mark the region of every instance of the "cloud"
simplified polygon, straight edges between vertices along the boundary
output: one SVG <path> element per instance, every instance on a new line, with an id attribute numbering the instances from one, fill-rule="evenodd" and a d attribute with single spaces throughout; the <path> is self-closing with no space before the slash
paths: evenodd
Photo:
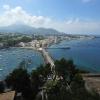
<path id="1" fill-rule="evenodd" d="M 3 7 L 5 10 L 9 10 L 10 8 L 10 6 L 8 5 L 3 5 Z"/>
<path id="2" fill-rule="evenodd" d="M 26 11 L 21 8 L 23 7 L 18 6 L 14 8 L 12 8 L 8 5 L 4 5 L 3 8 L 4 8 L 4 12 L 0 17 L 0 26 L 7 26 L 13 24 L 17 22 L 21 22 L 28 25 L 37 27 L 41 26 L 50 21 L 51 20 L 47 17 L 41 16 L 32 16 L 32 15 L 27 13 Z"/>
<path id="3" fill-rule="evenodd" d="M 86 21 L 88 22 L 82 21 L 80 21 L 76 19 L 72 20 L 73 21 L 69 20 L 61 22 L 54 22 L 50 23 L 53 24 L 50 26 L 50 24 L 49 25 L 50 27 L 53 27 L 58 30 L 61 31 L 68 33 L 80 34 L 83 33 L 81 34 L 94 33 L 99 33 L 100 31 L 100 22 L 91 21 L 91 22 Z"/>
<path id="4" fill-rule="evenodd" d="M 23 23 L 30 26 L 35 27 L 53 28 L 58 30 L 59 31 L 69 33 L 87 33 L 100 32 L 100 22 L 98 21 L 99 22 L 95 21 L 83 21 L 78 18 L 72 18 L 68 20 L 63 21 L 55 20 L 49 17 L 42 16 L 38 16 L 32 15 L 26 12 L 22 7 L 18 6 L 14 8 L 12 8 L 8 5 L 4 5 L 3 8 L 4 8 L 4 12 L 0 17 L 0 26 L 7 26 L 11 25 L 15 23 Z"/>
<path id="5" fill-rule="evenodd" d="M 99 25 L 100 27 L 100 22 L 96 22 L 92 21 L 90 22 L 86 21 L 88 22 L 83 21 L 79 21 L 75 20 L 70 24 L 66 24 L 65 26 L 67 26 L 62 30 L 64 30 L 70 33 L 70 32 L 73 33 L 94 33 L 99 31 L 100 33 L 100 29 Z"/>
<path id="6" fill-rule="evenodd" d="M 76 19 L 70 19 L 66 21 L 66 24 L 69 24 L 67 25 L 79 22 L 79 18 L 74 18 Z"/>

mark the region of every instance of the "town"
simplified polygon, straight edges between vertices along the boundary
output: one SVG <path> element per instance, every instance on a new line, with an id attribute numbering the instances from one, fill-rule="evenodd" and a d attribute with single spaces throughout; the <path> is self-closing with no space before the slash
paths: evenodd
<path id="1" fill-rule="evenodd" d="M 12 33 L 5 34 L 5 35 L 1 33 L 0 36 L 0 46 L 1 50 L 3 48 L 16 47 L 31 48 L 31 47 L 35 49 L 39 48 L 38 49 L 42 47 L 45 48 L 49 47 L 50 45 L 59 43 L 64 40 L 68 40 L 66 41 L 77 39 L 82 39 L 80 40 L 85 39 L 91 39 L 95 38 L 95 36 L 81 35 L 70 35 L 66 34 L 54 35 L 56 34 L 52 35 L 52 33 L 50 36 L 50 34 L 46 36 L 47 35 L 41 35 L 33 34 L 31 35 Z"/>

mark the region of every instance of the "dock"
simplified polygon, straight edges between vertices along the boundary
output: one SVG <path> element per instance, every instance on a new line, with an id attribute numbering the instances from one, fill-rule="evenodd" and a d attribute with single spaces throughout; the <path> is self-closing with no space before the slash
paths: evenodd
<path id="1" fill-rule="evenodd" d="M 71 47 L 47 47 L 44 49 L 71 49 Z"/>

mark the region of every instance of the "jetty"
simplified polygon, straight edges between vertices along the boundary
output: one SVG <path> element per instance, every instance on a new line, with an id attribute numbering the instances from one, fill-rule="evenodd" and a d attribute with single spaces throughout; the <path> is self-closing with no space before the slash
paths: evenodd
<path id="1" fill-rule="evenodd" d="M 44 49 L 72 49 L 69 47 L 47 47 Z"/>
<path id="2" fill-rule="evenodd" d="M 39 48 L 29 47 L 21 47 L 19 48 L 28 49 L 32 49 L 42 53 L 42 55 L 44 59 L 45 64 L 48 64 L 48 62 L 51 66 L 51 70 L 53 70 L 53 69 L 55 65 L 54 66 L 54 61 L 46 49 L 48 49 L 46 47 L 42 48 L 44 47 Z"/>
<path id="3" fill-rule="evenodd" d="M 47 49 L 41 48 L 40 50 L 44 59 L 45 63 L 48 64 L 48 62 L 51 66 L 51 71 L 53 71 L 55 66 L 54 61 L 51 57 L 50 54 L 45 50 Z"/>

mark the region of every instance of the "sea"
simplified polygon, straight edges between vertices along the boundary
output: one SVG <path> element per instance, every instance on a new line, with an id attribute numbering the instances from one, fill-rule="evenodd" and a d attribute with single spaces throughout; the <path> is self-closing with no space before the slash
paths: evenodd
<path id="1" fill-rule="evenodd" d="M 64 58 L 68 60 L 70 59 L 74 61 L 75 66 L 81 69 L 87 70 L 94 73 L 100 73 L 100 38 L 95 38 L 93 39 L 82 39 L 66 40 L 62 41 L 59 43 L 53 45 L 48 48 L 47 50 L 51 56 L 54 60 L 58 60 L 62 58 Z M 31 61 L 28 66 L 27 68 L 28 72 L 30 72 L 38 67 L 39 65 L 44 64 L 44 60 L 41 54 L 41 53 L 38 52 L 34 50 L 28 49 L 14 48 L 11 48 L 7 49 L 1 49 L 0 52 L 0 80 L 6 79 L 4 78 L 10 73 L 16 68 L 17 68 L 22 61 L 24 60 L 28 61 L 27 60 Z M 70 47 L 70 49 L 65 49 L 62 47 Z"/>
<path id="2" fill-rule="evenodd" d="M 34 50 L 30 49 L 25 49 L 21 48 L 23 49 L 19 48 L 10 48 L 8 49 L 1 49 L 0 52 L 0 80 L 6 79 L 5 78 L 8 74 L 9 76 L 9 72 L 10 74 L 14 69 L 18 68 L 20 64 L 22 61 L 26 61 L 28 63 L 24 64 L 27 66 L 25 66 L 27 69 L 29 73 L 33 70 L 35 69 L 42 64 L 44 64 L 44 58 L 43 60 L 42 55 L 38 52 Z"/>
<path id="3" fill-rule="evenodd" d="M 52 45 L 51 48 L 53 48 L 54 46 L 54 49 L 49 49 L 48 50 L 50 54 L 54 60 L 58 60 L 62 58 L 64 58 L 68 60 L 73 60 L 75 65 L 79 68 L 85 70 L 95 73 L 99 73 L 100 71 L 100 38 L 96 38 L 92 39 L 82 39 L 67 41 L 65 40 L 58 44 Z M 70 47 L 70 49 L 60 49 L 62 46 L 62 48 L 65 47 Z M 55 49 L 55 48 L 59 48 L 57 49 Z"/>

